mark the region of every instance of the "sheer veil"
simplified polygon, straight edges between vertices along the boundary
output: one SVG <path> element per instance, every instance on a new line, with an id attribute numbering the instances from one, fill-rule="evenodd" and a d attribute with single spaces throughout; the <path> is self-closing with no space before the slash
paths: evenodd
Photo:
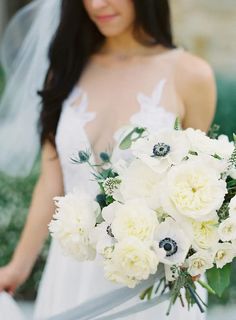
<path id="1" fill-rule="evenodd" d="M 40 148 L 38 128 L 37 127 L 40 110 L 40 98 L 37 94 L 37 90 L 42 89 L 42 87 L 48 66 L 48 49 L 59 22 L 61 4 L 61 0 L 34 0 L 18 12 L 11 20 L 7 28 L 0 46 L 0 60 L 5 73 L 6 85 L 0 103 L 0 171 L 13 176 L 26 176 L 30 171 Z"/>

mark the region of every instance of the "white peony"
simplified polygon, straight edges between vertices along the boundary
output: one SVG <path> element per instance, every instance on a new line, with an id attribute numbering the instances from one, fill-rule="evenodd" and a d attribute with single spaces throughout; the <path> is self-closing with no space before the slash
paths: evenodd
<path id="1" fill-rule="evenodd" d="M 117 192 L 113 195 L 115 199 L 120 201 L 125 202 L 134 198 L 142 198 L 146 200 L 148 204 L 152 209 L 157 209 L 160 205 L 160 188 L 161 176 L 156 173 L 149 167 L 141 161 L 136 159 L 130 165 L 124 172 L 124 174 L 119 176 L 121 183 L 119 184 Z"/>
<path id="2" fill-rule="evenodd" d="M 219 240 L 218 229 L 218 220 L 200 221 L 192 220 L 193 231 L 194 235 L 194 241 L 193 246 L 196 250 L 201 249 L 207 249 L 211 248 L 217 244 Z"/>
<path id="3" fill-rule="evenodd" d="M 220 223 L 218 230 L 220 238 L 223 241 L 227 241 L 236 240 L 236 217 L 230 217 Z"/>
<path id="4" fill-rule="evenodd" d="M 229 204 L 229 215 L 233 217 L 236 217 L 236 194 L 231 200 Z"/>
<path id="5" fill-rule="evenodd" d="M 170 265 L 180 265 L 184 263 L 187 254 L 190 248 L 192 240 L 190 233 L 184 229 L 176 222 L 171 218 L 167 218 L 164 222 L 160 223 L 158 228 L 156 230 L 155 237 L 155 241 L 153 246 L 157 253 L 158 253 L 160 249 L 164 249 L 165 255 L 160 260 L 162 263 Z"/>
<path id="6" fill-rule="evenodd" d="M 53 238 L 58 240 L 65 254 L 69 255 L 79 260 L 87 260 L 94 259 L 95 255 L 95 251 L 90 242 L 90 232 L 95 227 L 96 221 L 96 216 L 100 213 L 100 208 L 97 202 L 96 202 L 88 195 L 75 190 L 71 193 L 69 193 L 64 197 L 55 197 L 55 203 L 57 208 L 52 220 L 49 225 L 49 229 Z"/>
<path id="7" fill-rule="evenodd" d="M 203 250 L 199 251 L 194 254 L 187 259 L 188 269 L 189 274 L 192 276 L 202 275 L 206 270 L 212 268 L 213 266 L 213 257 L 210 253 Z"/>
<path id="8" fill-rule="evenodd" d="M 226 264 L 232 262 L 233 258 L 235 257 L 236 251 L 234 245 L 233 245 L 230 243 L 218 243 L 216 247 L 215 248 L 214 261 L 216 264 L 217 268 L 221 268 Z"/>
<path id="9" fill-rule="evenodd" d="M 154 274 L 157 270 L 159 262 L 158 256 L 150 249 L 149 245 L 142 241 L 134 237 L 130 237 L 116 244 L 110 260 L 106 260 L 104 264 L 105 276 L 107 279 L 118 283 L 126 285 L 131 288 L 133 287 L 142 280 L 144 280 L 148 278 L 150 274 Z"/>
<path id="10" fill-rule="evenodd" d="M 224 200 L 224 197 L 227 192 L 226 181 L 218 179 L 218 173 L 213 169 L 207 165 L 200 159 L 196 158 L 196 160 L 189 160 L 181 164 L 170 169 L 167 175 L 167 179 L 165 185 L 163 183 L 163 191 L 161 199 L 164 210 L 174 217 L 178 217 L 180 215 L 198 220 L 205 220 L 212 219 L 212 217 L 216 215 L 216 211 L 220 208 Z"/>
<path id="11" fill-rule="evenodd" d="M 151 169 L 160 174 L 165 172 L 173 165 L 180 163 L 184 157 L 188 154 L 188 145 L 186 141 L 185 137 L 182 131 L 178 131 L 171 129 L 173 130 L 160 130 L 157 134 L 148 136 L 138 140 L 132 144 L 131 148 L 135 156 L 137 157 L 149 166 Z"/>
<path id="12" fill-rule="evenodd" d="M 158 220 L 155 211 L 152 210 L 147 206 L 145 201 L 141 199 L 128 200 L 125 204 L 120 204 L 115 206 L 114 219 L 111 225 L 111 231 L 115 238 L 119 241 L 124 239 L 127 237 L 135 237 L 143 241 L 153 240 L 155 230 L 158 225 Z"/>

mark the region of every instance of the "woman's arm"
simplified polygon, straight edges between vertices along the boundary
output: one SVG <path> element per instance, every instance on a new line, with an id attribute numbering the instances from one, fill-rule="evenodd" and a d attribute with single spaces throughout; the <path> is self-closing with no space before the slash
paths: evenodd
<path id="1" fill-rule="evenodd" d="M 48 234 L 48 224 L 50 221 L 55 210 L 53 198 L 58 195 L 63 195 L 63 182 L 61 169 L 55 148 L 48 142 L 44 146 L 42 152 L 42 158 L 41 173 L 34 190 L 31 204 L 27 220 L 19 242 L 10 263 L 5 267 L 0 269 L 0 291 L 5 290 L 12 292 L 22 283 L 24 282 L 29 275 L 45 240 Z"/>
<path id="2" fill-rule="evenodd" d="M 184 52 L 179 59 L 177 64 L 175 80 L 178 92 L 180 97 L 183 102 L 185 109 L 185 113 L 183 121 L 183 128 L 191 127 L 200 129 L 207 132 L 213 120 L 216 106 L 216 87 L 213 72 L 210 66 L 203 60 L 186 52 Z"/>

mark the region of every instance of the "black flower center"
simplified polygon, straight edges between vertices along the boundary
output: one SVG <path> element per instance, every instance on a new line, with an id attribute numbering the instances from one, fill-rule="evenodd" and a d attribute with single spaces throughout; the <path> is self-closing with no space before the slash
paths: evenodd
<path id="1" fill-rule="evenodd" d="M 170 151 L 170 146 L 164 143 L 156 143 L 158 144 L 154 145 L 153 150 L 153 156 L 158 157 L 163 157 L 167 155 Z"/>
<path id="2" fill-rule="evenodd" d="M 106 231 L 109 236 L 113 238 L 114 238 L 114 236 L 112 232 L 111 225 L 107 226 L 107 227 Z"/>
<path id="3" fill-rule="evenodd" d="M 166 252 L 166 256 L 168 257 L 173 255 L 178 251 L 178 247 L 176 241 L 170 238 L 166 238 L 162 240 L 159 243 L 159 247 L 164 249 Z"/>

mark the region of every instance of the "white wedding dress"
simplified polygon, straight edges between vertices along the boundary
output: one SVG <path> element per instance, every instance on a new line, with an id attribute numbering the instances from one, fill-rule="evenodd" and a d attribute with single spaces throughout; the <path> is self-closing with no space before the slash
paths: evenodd
<path id="1" fill-rule="evenodd" d="M 117 288 L 117 285 L 111 283 L 104 279 L 102 267 L 97 260 L 88 262 L 78 262 L 69 257 L 63 255 L 57 243 L 53 240 L 51 246 L 42 281 L 41 282 L 36 304 L 35 319 L 42 319 L 57 314 L 74 307 L 100 294 L 108 292 Z M 76 86 L 64 103 L 56 137 L 56 143 L 63 172 L 65 192 L 72 190 L 75 186 L 90 193 L 95 196 L 97 192 L 97 187 L 96 182 L 92 181 L 91 170 L 87 165 L 72 164 L 71 160 L 71 156 L 81 150 L 91 149 L 90 142 L 84 128 L 85 124 L 96 119 L 96 113 L 87 111 L 89 99 L 86 93 L 80 88 Z M 165 107 L 161 105 L 163 96 L 165 94 L 169 103 L 176 103 L 176 94 L 172 79 L 163 72 L 157 78 L 157 84 L 149 95 L 141 93 L 137 93 L 137 102 L 140 106 L 139 111 L 132 115 L 126 124 L 148 127 L 149 130 L 156 131 L 162 128 L 172 128 L 177 114 L 167 111 Z M 199 311 L 196 306 L 189 312 L 178 303 L 173 307 L 171 314 L 168 318 L 164 315 L 167 309 L 168 303 L 163 303 L 155 307 L 146 311 L 124 318 L 131 320 L 141 320 L 146 318 L 150 320 L 162 320 L 166 319 L 173 320 L 181 320 L 185 319 L 198 320 L 204 319 L 204 317 Z M 114 135 L 116 142 L 113 151 L 113 158 L 115 159 L 128 157 L 128 153 L 119 149 L 118 145 L 122 130 L 118 130 Z M 80 95 L 81 99 L 80 105 L 71 105 Z M 204 291 L 199 293 L 205 297 Z M 94 154 L 92 154 L 93 161 L 95 159 Z"/>

